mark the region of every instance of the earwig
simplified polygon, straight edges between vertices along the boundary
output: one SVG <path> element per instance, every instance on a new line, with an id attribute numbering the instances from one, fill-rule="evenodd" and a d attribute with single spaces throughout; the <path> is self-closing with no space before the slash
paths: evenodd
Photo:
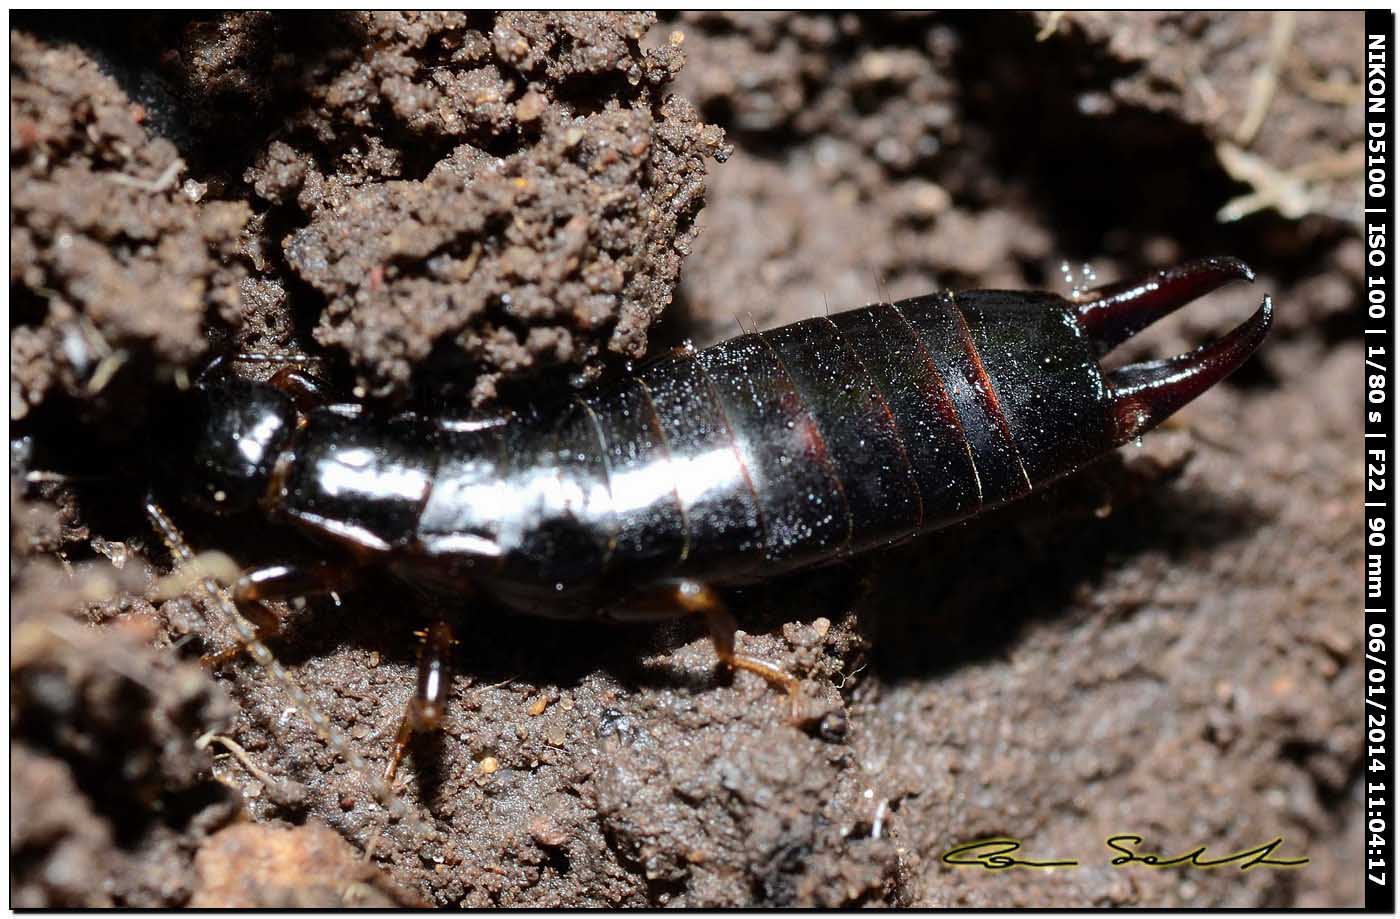
<path id="1" fill-rule="evenodd" d="M 1272 323 L 1272 301 L 1227 335 L 1189 354 L 1102 371 L 1100 358 L 1162 316 L 1234 279 L 1253 280 L 1251 269 L 1233 258 L 1212 258 L 1065 298 L 1049 293 L 994 291 L 947 292 L 818 317 L 766 332 L 749 332 L 705 350 L 680 349 L 628 377 L 495 418 L 459 420 L 413 413 L 384 417 L 359 404 L 316 405 L 325 390 L 295 375 L 277 374 L 267 385 L 229 378 L 198 383 L 200 415 L 187 468 L 176 478 L 189 502 L 218 513 L 258 511 L 338 548 L 358 565 L 377 564 L 430 589 L 534 615 L 617 620 L 688 615 L 704 617 L 721 661 L 785 687 L 798 717 L 798 679 L 735 648 L 735 624 L 716 588 L 843 559 L 949 525 L 1016 499 L 1141 436 L 1242 365 L 1261 344 Z M 404 716 L 384 775 L 391 779 L 414 731 L 437 725 L 445 699 L 452 632 L 437 623 L 425 634 L 418 689 Z M 281 566 L 245 574 L 234 594 L 240 602 L 336 589 L 352 568 L 306 570 Z M 233 611 L 241 639 L 342 757 L 355 757 L 261 646 L 254 628 Z M 167 517 L 152 503 L 151 518 L 178 556 L 188 555 Z"/>

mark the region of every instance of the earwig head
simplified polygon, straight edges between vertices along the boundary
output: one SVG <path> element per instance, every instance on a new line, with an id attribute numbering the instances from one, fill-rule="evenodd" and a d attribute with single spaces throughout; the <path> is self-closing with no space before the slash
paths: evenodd
<path id="1" fill-rule="evenodd" d="M 193 391 L 196 402 L 189 420 L 193 440 L 187 457 L 180 458 L 184 480 L 176 484 L 187 502 L 214 513 L 234 513 L 251 508 L 266 492 L 278 456 L 287 445 L 297 425 L 297 409 L 289 396 L 270 386 L 234 378 L 227 378 L 197 385 Z"/>

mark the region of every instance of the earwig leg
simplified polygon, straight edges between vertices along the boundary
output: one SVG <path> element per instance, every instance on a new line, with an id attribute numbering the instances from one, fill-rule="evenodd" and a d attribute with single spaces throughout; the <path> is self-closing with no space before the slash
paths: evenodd
<path id="1" fill-rule="evenodd" d="M 353 571 L 349 567 L 324 565 L 301 567 L 289 565 L 274 565 L 245 572 L 234 584 L 232 590 L 234 603 L 251 604 L 258 601 L 282 600 L 311 595 L 331 593 L 349 586 L 353 581 Z"/>
<path id="2" fill-rule="evenodd" d="M 291 397 L 298 410 L 304 413 L 325 404 L 330 401 L 326 386 L 323 381 L 298 367 L 288 366 L 280 369 L 268 379 L 268 383 Z"/>
<path id="3" fill-rule="evenodd" d="M 391 756 L 383 775 L 384 783 L 392 783 L 414 732 L 431 731 L 439 728 L 444 714 L 451 681 L 451 660 L 452 648 L 456 643 L 450 626 L 445 621 L 437 620 L 425 631 L 419 633 L 422 639 L 418 663 L 417 685 L 413 696 L 408 702 L 396 733 Z"/>
<path id="4" fill-rule="evenodd" d="M 279 634 L 282 628 L 281 620 L 272 610 L 264 606 L 265 602 L 332 592 L 348 585 L 353 578 L 349 569 L 321 565 L 301 568 L 287 565 L 274 565 L 245 572 L 232 586 L 231 598 L 245 617 L 252 623 L 256 640 L 260 641 Z M 241 645 L 201 657 L 201 662 L 210 669 L 217 669 L 242 654 L 245 648 Z"/>
<path id="5" fill-rule="evenodd" d="M 661 583 L 629 598 L 627 608 L 611 610 L 612 618 L 633 619 L 692 614 L 703 616 L 709 629 L 717 656 L 728 668 L 749 671 L 782 688 L 788 694 L 792 719 L 795 723 L 803 721 L 800 693 L 800 681 L 776 665 L 736 651 L 735 635 L 739 627 L 719 594 L 707 585 L 692 579 Z"/>
<path id="6" fill-rule="evenodd" d="M 198 579 L 199 587 L 210 602 L 222 611 L 228 623 L 233 626 L 253 660 L 283 689 L 292 705 L 310 725 L 333 752 L 346 762 L 353 771 L 366 779 L 375 798 L 394 820 L 412 819 L 403 801 L 397 797 L 387 783 L 370 778 L 366 773 L 364 761 L 342 733 L 311 700 L 305 691 L 257 636 L 255 627 L 219 587 L 212 577 L 205 576 Z M 196 563 L 196 557 L 178 528 L 154 499 L 147 496 L 145 509 L 154 528 L 179 566 L 189 566 Z"/>
<path id="7" fill-rule="evenodd" d="M 738 626 L 729 610 L 722 605 L 706 607 L 703 611 L 716 653 L 720 660 L 732 669 L 742 669 L 756 674 L 784 689 L 788 696 L 792 722 L 802 721 L 802 711 L 799 680 L 775 665 L 754 657 L 737 652 L 735 645 L 735 638 Z"/>

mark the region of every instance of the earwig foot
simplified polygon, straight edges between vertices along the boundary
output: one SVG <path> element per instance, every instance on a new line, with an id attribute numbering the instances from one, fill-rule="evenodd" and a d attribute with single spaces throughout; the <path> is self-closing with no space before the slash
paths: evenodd
<path id="1" fill-rule="evenodd" d="M 739 653 L 733 651 L 727 659 L 721 654 L 721 662 L 732 670 L 745 670 L 758 675 L 786 692 L 789 702 L 789 721 L 795 726 L 800 726 L 806 723 L 802 702 L 800 681 L 777 666 L 763 660 Z M 718 652 L 718 639 L 716 645 Z"/>
<path id="2" fill-rule="evenodd" d="M 407 747 L 413 733 L 413 729 L 406 714 L 401 720 L 395 738 L 390 758 L 382 775 L 383 782 L 392 788 L 399 767 L 406 753 Z"/>

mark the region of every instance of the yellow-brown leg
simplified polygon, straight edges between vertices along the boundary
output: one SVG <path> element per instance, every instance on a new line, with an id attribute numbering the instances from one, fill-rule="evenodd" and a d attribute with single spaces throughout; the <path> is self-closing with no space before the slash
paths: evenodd
<path id="1" fill-rule="evenodd" d="M 300 567 L 288 565 L 272 565 L 244 572 L 231 587 L 231 599 L 245 617 L 252 621 L 258 641 L 280 634 L 282 622 L 264 602 L 333 592 L 351 583 L 354 574 L 348 567 L 323 565 Z M 245 648 L 240 644 L 229 649 L 204 656 L 201 661 L 207 667 L 215 669 L 242 654 Z"/>
<path id="2" fill-rule="evenodd" d="M 354 571 L 347 565 L 329 565 L 323 564 L 300 566 L 278 564 L 245 572 L 232 587 L 234 603 L 250 605 L 257 601 L 283 600 L 320 594 L 325 594 L 344 589 L 353 583 Z"/>
<path id="3" fill-rule="evenodd" d="M 417 684 L 414 694 L 408 702 L 398 728 L 390 758 L 383 777 L 386 784 L 392 782 L 414 733 L 439 729 L 445 712 L 447 696 L 450 690 L 452 648 L 456 643 L 451 628 L 445 621 L 437 620 L 425 631 L 421 632 L 422 642 L 419 655 Z"/>
<path id="4" fill-rule="evenodd" d="M 739 652 L 735 640 L 738 625 L 723 600 L 713 588 L 698 581 L 684 579 L 654 585 L 629 598 L 626 608 L 615 610 L 616 618 L 636 618 L 672 615 L 699 615 L 704 617 L 718 658 L 728 667 L 754 673 L 785 690 L 788 696 L 792 721 L 796 723 L 803 721 L 799 680 L 776 665 Z"/>
<path id="5" fill-rule="evenodd" d="M 326 386 L 321 380 L 300 368 L 291 366 L 280 368 L 268 381 L 269 384 L 281 390 L 292 398 L 298 410 L 304 414 L 330 401 Z"/>

